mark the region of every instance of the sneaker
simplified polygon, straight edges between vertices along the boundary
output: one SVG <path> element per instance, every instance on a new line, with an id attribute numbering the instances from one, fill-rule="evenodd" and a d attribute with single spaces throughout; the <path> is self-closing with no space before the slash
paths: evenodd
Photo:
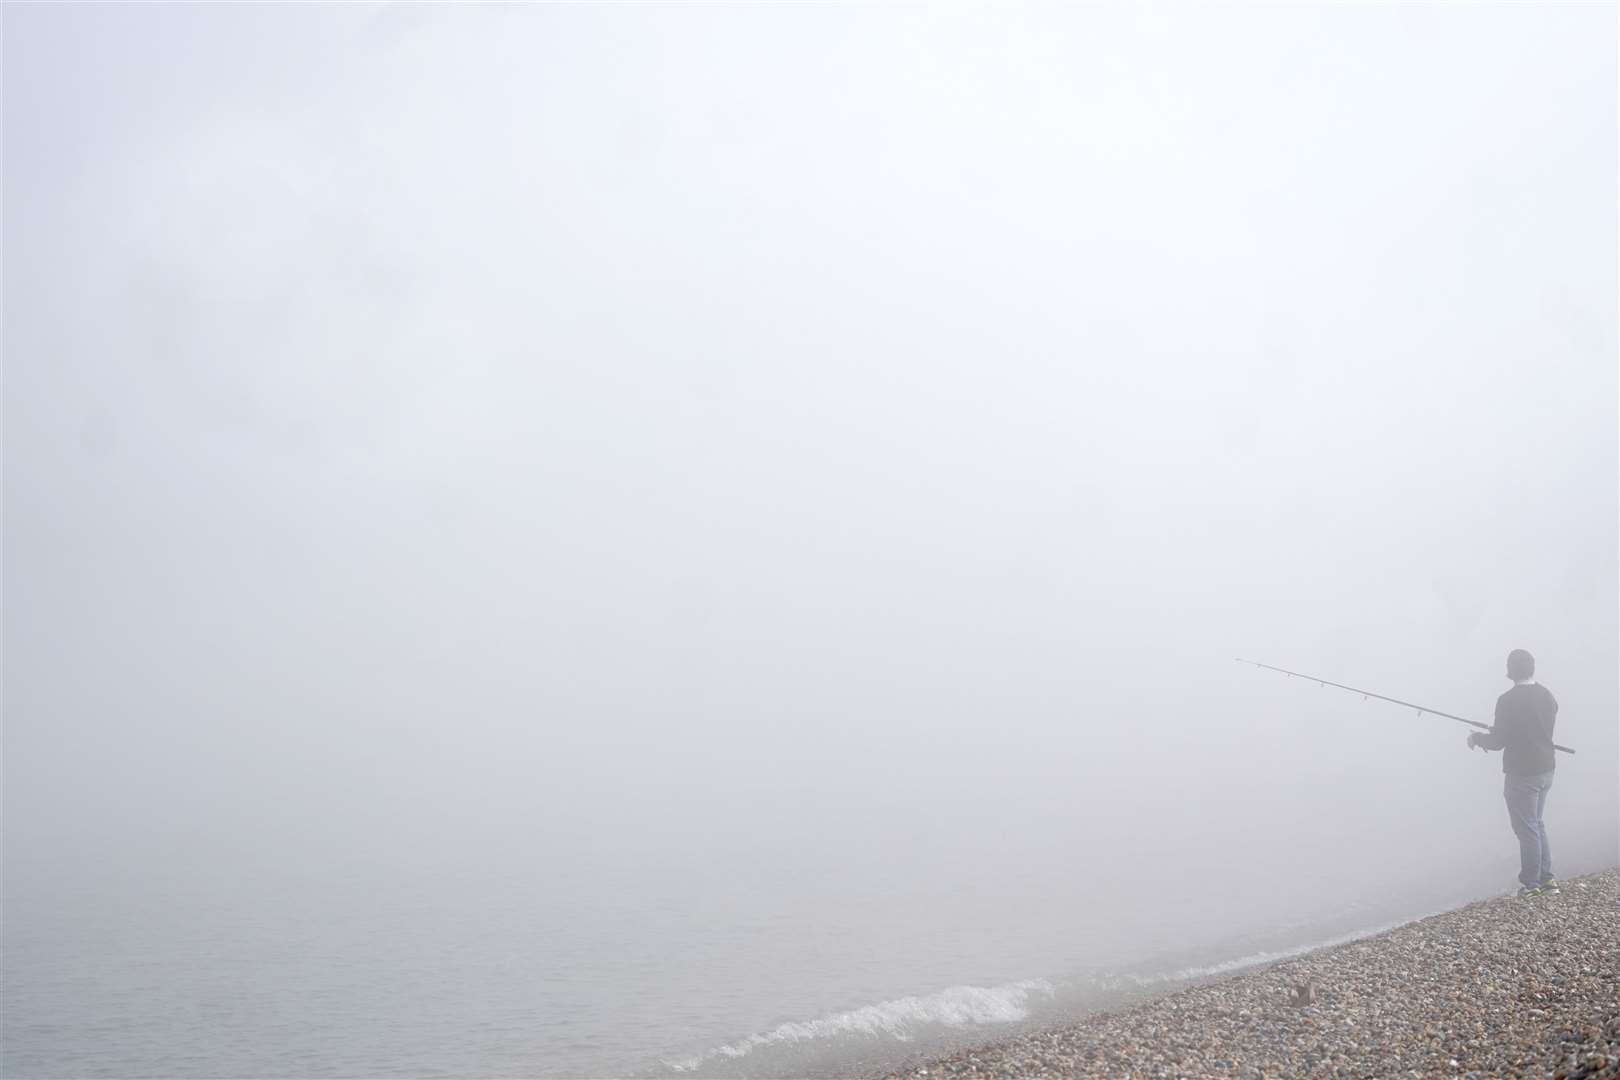
<path id="1" fill-rule="evenodd" d="M 1518 898 L 1531 898 L 1540 895 L 1543 890 L 1539 887 L 1533 887 L 1525 886 L 1520 888 L 1517 894 Z"/>
<path id="2" fill-rule="evenodd" d="M 1540 885 L 1539 889 L 1540 893 L 1547 895 L 1557 895 L 1561 893 L 1561 886 L 1557 879 L 1549 879 Z"/>

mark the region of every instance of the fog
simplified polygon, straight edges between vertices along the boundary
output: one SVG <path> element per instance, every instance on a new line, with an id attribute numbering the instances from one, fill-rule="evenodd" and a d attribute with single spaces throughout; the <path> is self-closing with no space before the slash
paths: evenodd
<path id="1" fill-rule="evenodd" d="M 925 898 L 972 887 L 1019 907 L 1108 894 L 1107 920 L 1192 902 L 1205 936 L 1252 928 L 1257 897 L 1301 917 L 1334 893 L 1391 903 L 1456 880 L 1511 884 L 1516 865 L 1496 757 L 1466 751 L 1464 726 L 1232 663 L 1244 655 L 1489 722 L 1508 649 L 1529 648 L 1561 706 L 1549 826 L 1569 874 L 1617 859 L 1620 470 L 1617 465 L 1615 10 L 1599 5 L 943 9 L 880 6 L 11 6 L 5 12 L 4 831 L 7 878 L 17 890 L 75 868 L 160 865 L 175 891 L 223 867 L 376 867 L 580 866 L 586 892 L 716 866 L 715 881 L 773 866 L 783 895 L 823 895 L 900 877 Z"/>

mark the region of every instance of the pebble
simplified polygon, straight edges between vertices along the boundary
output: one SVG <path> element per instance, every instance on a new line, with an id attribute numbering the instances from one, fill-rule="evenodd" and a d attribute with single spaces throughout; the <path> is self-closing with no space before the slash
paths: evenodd
<path id="1" fill-rule="evenodd" d="M 1491 899 L 1401 927 L 1366 941 L 1319 951 L 1215 982 L 1198 985 L 1135 1007 L 924 1062 L 890 1074 L 890 1080 L 1026 1077 L 1171 1078 L 1238 1077 L 1262 1080 L 1303 1075 L 1352 1078 L 1511 1076 L 1551 1080 L 1620 1080 L 1620 867 L 1567 882 L 1561 896 Z M 1299 987 L 1314 983 L 1318 991 L 1310 1004 L 1293 1004 Z"/>

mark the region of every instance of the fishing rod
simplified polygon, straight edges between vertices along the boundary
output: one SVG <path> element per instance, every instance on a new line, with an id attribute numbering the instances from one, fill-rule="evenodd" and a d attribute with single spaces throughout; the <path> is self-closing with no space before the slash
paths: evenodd
<path id="1" fill-rule="evenodd" d="M 1399 705 L 1416 709 L 1420 716 L 1426 713 L 1454 720 L 1480 729 L 1491 730 L 1489 725 L 1431 708 L 1309 675 L 1242 658 L 1233 658 L 1238 662 L 1281 673 L 1291 677 L 1297 677 L 1316 682 L 1321 686 L 1330 686 L 1352 692 L 1362 694 L 1364 699 L 1373 698 Z M 1555 750 L 1572 754 L 1576 752 L 1572 749 L 1558 744 L 1553 744 Z"/>

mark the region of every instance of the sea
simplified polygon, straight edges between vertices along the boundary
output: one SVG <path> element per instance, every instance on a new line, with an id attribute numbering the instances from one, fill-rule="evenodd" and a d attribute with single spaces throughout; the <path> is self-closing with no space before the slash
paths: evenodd
<path id="1" fill-rule="evenodd" d="M 842 828 L 800 831 L 776 841 L 750 830 L 628 847 L 535 848 L 519 831 L 468 838 L 458 851 L 436 842 L 416 851 L 316 842 L 299 851 L 151 850 L 7 857 L 4 887 L 3 1073 L 7 1077 L 824 1077 L 870 1074 L 935 1052 L 1085 1015 L 1503 892 L 1505 863 L 1432 855 L 1385 872 L 1304 853 L 1245 868 L 1242 845 L 1206 844 L 1173 863 L 1138 863 L 1107 847 L 1106 822 L 1045 833 L 999 832 L 989 812 L 981 828 L 946 835 L 872 822 L 863 839 Z"/>

